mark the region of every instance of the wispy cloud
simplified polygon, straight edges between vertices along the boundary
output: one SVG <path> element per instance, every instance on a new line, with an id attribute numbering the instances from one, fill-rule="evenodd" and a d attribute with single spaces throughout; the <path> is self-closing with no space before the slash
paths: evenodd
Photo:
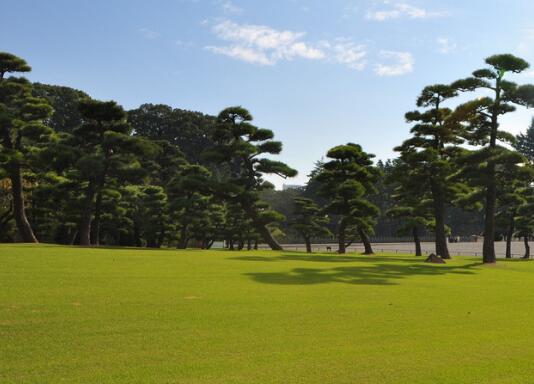
<path id="1" fill-rule="evenodd" d="M 445 13 L 432 11 L 405 3 L 396 2 L 392 3 L 389 1 L 383 1 L 380 9 L 376 8 L 367 11 L 366 18 L 370 20 L 379 21 L 383 21 L 402 18 L 417 19 L 426 19 L 430 18 L 441 17 L 445 15 Z"/>
<path id="2" fill-rule="evenodd" d="M 442 37 L 441 37 L 436 40 L 438 51 L 439 52 L 443 54 L 448 54 L 453 52 L 457 50 L 458 46 L 455 42 L 448 38 Z"/>
<path id="3" fill-rule="evenodd" d="M 144 27 L 144 28 L 139 29 L 139 31 L 144 38 L 151 40 L 159 38 L 161 36 L 160 33 L 159 33 L 148 28 Z"/>
<path id="4" fill-rule="evenodd" d="M 233 14 L 239 14 L 243 13 L 243 9 L 236 5 L 232 2 L 232 1 L 229 0 L 225 1 L 219 1 L 219 5 L 223 12 L 228 15 Z"/>
<path id="5" fill-rule="evenodd" d="M 407 52 L 400 52 L 383 50 L 379 52 L 379 56 L 383 59 L 389 61 L 389 64 L 380 63 L 375 66 L 375 73 L 380 76 L 397 76 L 407 74 L 413 72 L 413 68 L 415 61 L 411 53 Z"/>
<path id="6" fill-rule="evenodd" d="M 325 58 L 325 53 L 320 49 L 311 45 L 303 40 L 305 34 L 301 32 L 295 32 L 287 30 L 280 31 L 267 26 L 247 24 L 238 24 L 228 20 L 225 20 L 213 26 L 212 31 L 219 39 L 229 42 L 231 45 L 221 46 L 207 46 L 206 49 L 218 54 L 222 54 L 237 59 L 261 65 L 272 65 L 281 60 L 290 60 L 297 58 L 316 60 Z"/>
<path id="7" fill-rule="evenodd" d="M 212 33 L 220 40 L 227 43 L 220 45 L 209 45 L 204 48 L 215 54 L 222 55 L 245 62 L 262 66 L 272 66 L 281 61 L 287 61 L 295 59 L 302 59 L 336 63 L 357 71 L 361 71 L 365 69 L 369 60 L 374 61 L 374 72 L 380 76 L 398 76 L 413 72 L 414 60 L 410 52 L 380 50 L 375 56 L 375 60 L 369 59 L 370 53 L 365 45 L 359 44 L 348 38 L 336 38 L 329 40 L 324 40 L 314 43 L 305 39 L 305 33 L 288 30 L 278 30 L 265 25 L 239 24 L 230 20 L 223 20 L 212 26 Z"/>

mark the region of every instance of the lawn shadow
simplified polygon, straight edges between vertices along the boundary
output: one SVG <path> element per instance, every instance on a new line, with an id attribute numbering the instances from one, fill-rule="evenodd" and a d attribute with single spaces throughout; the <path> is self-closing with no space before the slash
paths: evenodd
<path id="1" fill-rule="evenodd" d="M 231 258 L 237 260 L 274 262 L 279 261 L 302 261 L 338 263 L 351 262 L 365 262 L 365 265 L 319 268 L 295 268 L 287 272 L 254 272 L 244 274 L 259 283 L 270 284 L 293 285 L 305 285 L 335 283 L 342 283 L 356 285 L 396 285 L 398 280 L 413 276 L 437 276 L 449 274 L 466 275 L 474 274 L 473 269 L 483 264 L 478 262 L 461 265 L 436 265 L 423 263 L 423 258 L 419 261 L 412 258 L 386 257 L 380 256 L 321 256 L 284 254 L 280 256 L 269 257 L 253 256 L 246 256 Z M 366 263 L 373 263 L 372 266 Z"/>
<path id="2" fill-rule="evenodd" d="M 291 253 L 275 256 L 260 256 L 256 255 L 252 256 L 244 256 L 230 257 L 231 260 L 250 261 L 275 262 L 276 261 L 298 261 L 332 263 L 366 262 L 397 262 L 414 263 L 414 260 L 410 257 L 401 258 L 403 257 L 367 255 L 340 255 L 334 254 L 330 255 Z M 419 260 L 424 261 L 423 256 Z"/>

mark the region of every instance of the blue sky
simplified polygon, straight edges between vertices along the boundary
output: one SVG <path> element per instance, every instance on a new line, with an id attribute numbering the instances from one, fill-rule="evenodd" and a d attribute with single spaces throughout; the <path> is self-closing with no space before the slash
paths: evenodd
<path id="1" fill-rule="evenodd" d="M 280 158 L 299 170 L 300 176 L 286 183 L 304 183 L 314 163 L 332 146 L 350 141 L 358 143 L 381 159 L 394 157 L 392 149 L 410 134 L 402 115 L 414 107 L 415 98 L 424 85 L 451 82 L 482 66 L 484 57 L 497 53 L 515 53 L 534 64 L 534 3 L 530 0 L 425 1 L 421 0 L 285 0 L 258 1 L 230 0 L 90 0 L 54 0 L 40 1 L 18 0 L 2 7 L 0 18 L 0 51 L 8 51 L 25 58 L 33 68 L 31 80 L 74 87 L 86 91 L 94 98 L 106 100 L 113 99 L 129 109 L 146 102 L 157 103 L 214 114 L 227 106 L 242 105 L 250 110 L 259 126 L 272 129 L 285 146 Z M 504 128 L 515 133 L 526 129 L 533 112 L 522 110 L 503 121 Z M 534 82 L 533 70 L 512 78 L 519 83 Z M 279 187 L 283 180 L 274 180 Z"/>

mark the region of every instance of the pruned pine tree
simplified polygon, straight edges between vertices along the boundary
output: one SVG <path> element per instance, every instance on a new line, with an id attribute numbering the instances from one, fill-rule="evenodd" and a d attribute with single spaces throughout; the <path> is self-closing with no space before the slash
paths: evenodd
<path id="1" fill-rule="evenodd" d="M 350 233 L 349 229 L 355 228 L 360 239 L 364 245 L 366 255 L 374 253 L 368 235 L 373 233 L 373 226 L 379 213 L 378 208 L 368 200 L 368 196 L 376 192 L 375 185 L 380 173 L 373 165 L 372 159 L 374 155 L 364 152 L 359 144 L 349 143 L 334 147 L 327 152 L 328 161 L 323 164 L 321 169 L 315 177 L 316 181 L 320 183 L 320 193 L 329 200 L 325 207 L 325 211 L 339 217 L 338 228 L 338 251 L 341 255 L 346 252 L 347 246 L 355 240 L 348 239 L 346 235 Z"/>
<path id="2" fill-rule="evenodd" d="M 514 104 L 530 107 L 534 105 L 534 86 L 530 85 L 520 86 L 505 79 L 506 75 L 512 73 L 521 73 L 530 66 L 525 60 L 510 54 L 499 54 L 486 58 L 487 67 L 473 72 L 471 77 L 459 80 L 453 83 L 452 87 L 460 91 L 468 92 L 482 90 L 491 94 L 491 96 L 482 96 L 472 101 L 463 104 L 457 107 L 454 113 L 453 119 L 464 123 L 468 130 L 466 137 L 470 144 L 481 146 L 465 158 L 464 164 L 470 176 L 476 177 L 471 181 L 483 189 L 484 197 L 485 220 L 484 225 L 483 263 L 494 263 L 496 259 L 494 243 L 495 239 L 495 216 L 497 208 L 497 190 L 498 168 L 499 164 L 519 164 L 523 161 L 522 157 L 503 146 L 499 142 L 509 143 L 513 142 L 513 136 L 499 128 L 500 119 L 503 115 L 516 111 Z"/>
<path id="3" fill-rule="evenodd" d="M 294 219 L 290 224 L 291 227 L 301 235 L 305 243 L 307 253 L 312 253 L 311 241 L 313 238 L 323 236 L 330 236 L 331 232 L 325 227 L 329 223 L 329 219 L 312 199 L 300 197 L 293 198 L 294 208 Z"/>
<path id="4" fill-rule="evenodd" d="M 28 72 L 32 69 L 23 59 L 8 53 L 0 52 L 0 166 L 5 172 L 10 181 L 10 186 L 13 204 L 13 214 L 20 239 L 24 242 L 38 243 L 37 238 L 27 217 L 24 187 L 24 174 L 29 168 L 37 153 L 42 149 L 46 142 L 54 138 L 54 131 L 42 123 L 51 115 L 52 109 L 45 99 L 32 96 L 32 84 L 24 78 L 11 76 L 6 78 L 6 74 Z"/>
<path id="5" fill-rule="evenodd" d="M 525 133 L 521 133 L 516 136 L 516 140 L 514 144 L 515 149 L 524 156 L 526 157 L 531 165 L 534 165 L 534 118 L 533 118 L 530 126 Z"/>
<path id="6" fill-rule="evenodd" d="M 429 197 L 432 203 L 435 239 L 435 250 L 437 255 L 445 259 L 450 258 L 447 243 L 447 229 L 445 221 L 446 214 L 445 210 L 447 205 L 452 203 L 460 194 L 467 192 L 467 187 L 459 181 L 454 181 L 450 178 L 456 171 L 454 160 L 461 150 L 457 146 L 465 141 L 461 137 L 463 130 L 462 124 L 450 123 L 448 119 L 453 111 L 442 105 L 445 101 L 456 96 L 457 92 L 450 86 L 438 84 L 424 88 L 417 100 L 416 105 L 420 108 L 427 108 L 421 112 L 417 110 L 406 114 L 406 120 L 411 123 L 415 123 L 411 130 L 413 136 L 394 149 L 399 152 L 401 161 L 407 165 L 404 177 L 409 183 L 417 183 L 419 192 Z"/>
<path id="7" fill-rule="evenodd" d="M 253 118 L 247 110 L 241 107 L 231 107 L 222 111 L 218 116 L 216 125 L 212 137 L 216 144 L 205 152 L 205 158 L 212 162 L 228 165 L 230 175 L 220 182 L 215 192 L 219 196 L 229 201 L 238 203 L 251 221 L 255 230 L 273 250 L 282 250 L 281 246 L 275 239 L 267 226 L 279 220 L 283 220 L 283 216 L 266 206 L 260 200 L 259 194 L 262 190 L 273 188 L 272 184 L 264 180 L 265 175 L 277 175 L 284 178 L 296 176 L 297 172 L 284 163 L 266 158 L 265 155 L 278 155 L 282 149 L 282 142 L 272 140 L 275 136 L 271 130 L 259 128 L 251 124 Z"/>

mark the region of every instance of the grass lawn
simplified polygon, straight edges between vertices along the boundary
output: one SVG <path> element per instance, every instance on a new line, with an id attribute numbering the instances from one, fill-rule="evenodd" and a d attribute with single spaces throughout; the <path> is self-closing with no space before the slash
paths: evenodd
<path id="1" fill-rule="evenodd" d="M 352 254 L 344 256 L 262 251 L 249 252 L 110 249 L 86 249 L 54 246 L 0 245 L 0 383 L 351 383 L 532 383 L 534 366 L 534 262 L 501 261 L 495 266 L 483 266 L 475 259 L 458 257 L 445 265 L 427 265 L 419 258 L 395 255 L 365 256 Z"/>

